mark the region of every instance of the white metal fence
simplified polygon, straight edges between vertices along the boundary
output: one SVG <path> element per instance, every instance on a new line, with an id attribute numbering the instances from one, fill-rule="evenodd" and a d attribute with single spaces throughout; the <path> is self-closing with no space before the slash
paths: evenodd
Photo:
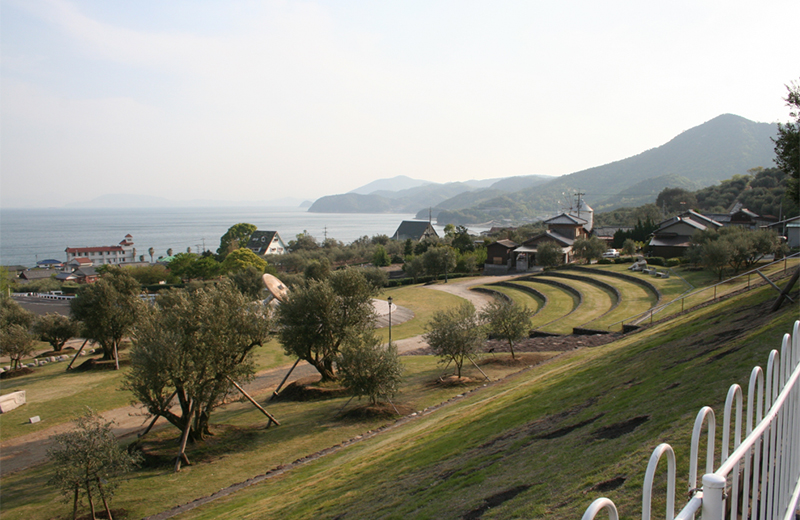
<path id="1" fill-rule="evenodd" d="M 752 369 L 746 396 L 746 417 L 743 390 L 737 383 L 730 387 L 723 412 L 721 457 L 715 471 L 715 455 L 716 423 L 714 411 L 709 407 L 703 407 L 697 415 L 692 435 L 688 484 L 690 500 L 678 514 L 674 514 L 676 483 L 675 453 L 669 444 L 660 444 L 652 453 L 645 475 L 642 498 L 642 520 L 650 520 L 653 482 L 659 460 L 665 455 L 667 459 L 667 474 L 666 518 L 670 520 L 694 519 L 698 512 L 703 520 L 717 520 L 746 518 L 764 520 L 792 520 L 796 517 L 800 496 L 800 321 L 796 321 L 791 334 L 784 334 L 780 352 L 773 350 L 769 354 L 766 371 L 757 366 Z M 612 520 L 618 520 L 618 512 L 612 501 L 606 498 L 599 498 L 592 503 L 583 516 L 582 520 L 590 520 L 603 511 Z M 704 472 L 699 488 L 697 482 L 701 441 L 705 432 L 706 447 Z"/>

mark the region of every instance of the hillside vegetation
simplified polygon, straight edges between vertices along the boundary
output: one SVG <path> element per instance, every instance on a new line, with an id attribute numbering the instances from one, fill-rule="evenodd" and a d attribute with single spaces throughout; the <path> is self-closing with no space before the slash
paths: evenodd
<path id="1" fill-rule="evenodd" d="M 497 180 L 484 191 L 472 183 L 426 184 L 422 186 L 399 182 L 398 178 L 379 181 L 345 194 L 322 197 L 308 210 L 316 212 L 407 212 L 425 216 L 431 206 L 439 224 L 471 224 L 508 219 L 518 222 L 535 219 L 561 209 L 560 205 L 569 204 L 564 194 L 579 191 L 585 193 L 585 200 L 598 211 L 653 202 L 660 191 L 667 187 L 678 187 L 688 190 L 696 190 L 758 167 L 768 168 L 774 164 L 773 138 L 777 133 L 777 125 L 754 122 L 732 114 L 724 114 L 680 134 L 665 144 L 628 158 L 556 178 L 538 175 L 520 176 Z M 393 186 L 414 186 L 394 191 Z"/>
<path id="2" fill-rule="evenodd" d="M 688 445 L 694 414 L 705 404 L 720 409 L 730 383 L 746 384 L 752 366 L 765 363 L 769 350 L 780 347 L 780 339 L 798 316 L 798 305 L 786 306 L 777 314 L 767 313 L 776 293 L 770 288 L 762 288 L 680 317 L 601 347 L 574 351 L 465 396 L 445 408 L 426 414 L 363 442 L 191 512 L 187 518 L 247 517 L 332 518 L 578 518 L 596 496 L 610 496 L 629 516 L 639 511 L 642 478 L 651 451 L 659 442 L 668 441 L 677 449 L 679 489 L 686 488 Z"/>

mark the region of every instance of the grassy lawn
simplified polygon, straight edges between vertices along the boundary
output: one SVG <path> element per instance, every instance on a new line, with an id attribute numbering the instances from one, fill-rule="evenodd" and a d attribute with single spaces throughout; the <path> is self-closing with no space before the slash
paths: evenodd
<path id="1" fill-rule="evenodd" d="M 525 305 L 534 313 L 538 313 L 544 307 L 544 301 L 538 298 L 525 290 L 512 287 L 496 285 L 483 285 L 482 287 L 506 295 L 514 302 L 520 305 Z"/>
<path id="2" fill-rule="evenodd" d="M 130 393 L 120 390 L 122 376 L 128 371 L 123 367 L 120 371 L 112 370 L 95 370 L 86 372 L 66 371 L 69 362 L 59 362 L 35 368 L 33 373 L 19 377 L 0 381 L 0 389 L 3 394 L 25 389 L 27 404 L 9 412 L 0 415 L 0 443 L 18 436 L 35 432 L 72 420 L 85 411 L 87 405 L 96 411 L 104 411 L 130 404 Z M 41 423 L 28 424 L 28 418 L 39 415 Z M 80 357 L 74 367 L 90 357 Z M 121 360 L 127 359 L 123 350 L 120 355 Z"/>
<path id="3" fill-rule="evenodd" d="M 171 457 L 175 454 L 178 431 L 170 426 L 164 427 L 150 435 L 144 446 L 149 454 L 147 465 L 129 477 L 122 483 L 112 504 L 114 508 L 123 508 L 131 519 L 156 513 L 176 505 L 213 492 L 325 448 L 332 446 L 386 424 L 394 423 L 394 419 L 357 420 L 339 418 L 338 413 L 346 404 L 349 398 L 337 398 L 315 402 L 279 402 L 270 404 L 268 410 L 281 420 L 281 426 L 264 430 L 265 418 L 248 403 L 235 403 L 221 409 L 212 416 L 214 436 L 202 445 L 190 446 L 188 455 L 193 464 L 178 474 L 173 473 Z M 45 484 L 52 470 L 48 463 L 26 471 L 3 478 L 2 518 L 50 518 L 54 516 L 67 516 L 71 505 L 58 503 L 55 491 Z M 483 375 L 471 365 L 464 368 L 464 375 L 474 379 L 473 383 L 460 387 L 448 387 L 434 384 L 445 369 L 431 356 L 403 356 L 402 360 L 406 369 L 402 392 L 394 402 L 418 410 L 423 410 L 484 384 Z M 477 360 L 483 370 L 492 380 L 520 370 L 520 366 L 510 366 L 492 361 L 508 359 L 508 355 L 496 355 Z M 527 354 L 527 362 L 536 362 L 555 355 L 551 353 Z M 263 402 L 270 392 L 266 390 L 253 396 Z M 359 403 L 354 400 L 347 407 L 353 409 Z"/>
<path id="4" fill-rule="evenodd" d="M 563 324 L 556 321 L 567 314 L 573 311 L 577 305 L 577 298 L 561 288 L 539 283 L 524 281 L 514 281 L 514 285 L 526 286 L 534 288 L 546 296 L 548 300 L 547 304 L 532 318 L 532 327 L 540 329 L 548 332 L 565 333 L 571 333 L 572 326 L 562 328 Z"/>
<path id="5" fill-rule="evenodd" d="M 641 502 L 641 484 L 651 451 L 659 442 L 668 441 L 676 448 L 678 463 L 678 489 L 685 489 L 692 424 L 701 405 L 712 405 L 719 419 L 729 384 L 746 384 L 752 365 L 765 363 L 769 349 L 780 347 L 780 338 L 798 315 L 798 305 L 787 306 L 777 315 L 767 316 L 763 311 L 775 298 L 770 290 L 760 289 L 601 347 L 575 351 L 459 401 L 449 407 L 263 483 L 194 510 L 181 518 L 462 518 L 480 509 L 493 497 L 505 497 L 484 510 L 481 518 L 578 518 L 595 497 L 606 495 L 614 500 L 627 519 L 638 513 Z M 598 492 L 597 484 L 617 479 L 618 488 Z M 621 431 L 615 428 L 635 418 L 642 418 L 636 427 Z M 653 511 L 664 510 L 657 500 Z"/>
<path id="6" fill-rule="evenodd" d="M 379 298 L 385 299 L 391 295 L 394 304 L 407 308 L 414 312 L 414 318 L 402 324 L 392 326 L 392 340 L 398 340 L 416 336 L 426 332 L 425 327 L 434 312 L 456 306 L 465 300 L 461 298 L 451 294 L 425 287 L 424 285 L 414 285 L 387 289 L 380 294 Z M 386 342 L 388 341 L 388 326 L 377 330 L 377 334 Z"/>
<path id="7" fill-rule="evenodd" d="M 130 404 L 131 396 L 129 392 L 121 390 L 122 380 L 127 370 L 123 364 L 127 357 L 124 350 L 120 353 L 123 366 L 120 371 L 115 371 L 65 372 L 68 362 L 61 362 L 35 368 L 34 373 L 16 378 L 0 380 L 0 394 L 5 394 L 18 390 L 26 390 L 27 404 L 6 414 L 0 414 L 0 443 L 21 435 L 32 433 L 73 420 L 86 410 L 87 405 L 99 413 Z M 416 316 L 408 322 L 393 327 L 393 339 L 400 339 L 424 333 L 424 326 L 434 311 L 456 305 L 463 300 L 458 297 L 418 285 L 388 290 L 381 297 L 392 295 L 396 304 L 410 308 Z M 295 360 L 284 355 L 283 349 L 277 339 L 273 340 L 253 352 L 257 372 L 291 364 Z M 28 417 L 41 416 L 41 423 L 28 424 Z M 377 331 L 387 341 L 389 331 L 385 328 Z M 90 357 L 81 357 L 75 365 L 83 362 Z"/>
<path id="8" fill-rule="evenodd" d="M 599 318 L 611 309 L 613 303 L 616 299 L 615 295 L 609 291 L 596 285 L 590 283 L 577 280 L 570 280 L 553 277 L 544 276 L 536 276 L 537 279 L 551 280 L 569 285 L 579 291 L 583 299 L 581 304 L 576 308 L 574 312 L 558 321 L 568 322 L 571 327 L 579 326 L 584 326 L 588 323 Z"/>
<path id="9" fill-rule="evenodd" d="M 613 310 L 585 325 L 588 327 L 598 329 L 605 329 L 612 325 L 614 330 L 619 331 L 622 327 L 621 321 L 646 311 L 656 304 L 657 298 L 654 293 L 633 282 L 593 272 L 592 274 L 586 272 L 586 276 L 597 279 L 615 287 L 620 293 L 620 302 Z"/>

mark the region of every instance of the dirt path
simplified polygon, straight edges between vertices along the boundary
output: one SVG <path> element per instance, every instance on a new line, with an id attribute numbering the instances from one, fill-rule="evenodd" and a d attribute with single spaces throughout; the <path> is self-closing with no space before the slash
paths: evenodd
<path id="1" fill-rule="evenodd" d="M 0 476 L 4 476 L 27 468 L 45 461 L 48 448 L 52 445 L 51 436 L 74 429 L 74 422 L 56 425 L 47 429 L 14 438 L 0 444 Z M 101 415 L 108 421 L 114 421 L 113 433 L 119 438 L 124 438 L 138 433 L 144 430 L 151 419 L 140 407 L 127 406 L 103 412 Z M 248 393 L 255 394 L 276 388 L 292 365 L 288 365 L 259 372 L 253 381 L 243 386 Z M 288 379 L 287 384 L 298 379 L 317 374 L 316 370 L 310 365 L 304 362 L 299 364 Z M 156 427 L 167 425 L 167 421 L 162 418 L 156 422 Z"/>
<path id="2" fill-rule="evenodd" d="M 504 281 L 526 275 L 497 276 L 485 276 L 469 279 L 459 279 L 450 281 L 446 284 L 437 284 L 426 287 L 455 295 L 470 301 L 475 307 L 477 311 L 481 311 L 486 305 L 492 301 L 493 297 L 485 293 L 471 290 L 472 287 L 489 283 Z"/>

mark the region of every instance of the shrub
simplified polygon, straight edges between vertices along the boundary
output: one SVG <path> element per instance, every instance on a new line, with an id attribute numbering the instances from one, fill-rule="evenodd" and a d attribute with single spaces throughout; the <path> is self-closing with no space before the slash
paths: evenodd
<path id="1" fill-rule="evenodd" d="M 607 265 L 605 264 L 610 264 L 615 263 L 610 259 L 606 258 L 602 258 L 597 261 L 598 264 L 602 264 Z"/>
<path id="2" fill-rule="evenodd" d="M 337 361 L 340 376 L 343 383 L 358 397 L 368 397 L 372 405 L 377 405 L 381 397 L 390 400 L 397 392 L 402 379 L 403 366 L 398 357 L 396 346 L 392 345 L 382 346 L 378 337 L 367 335 L 359 341 L 344 347 Z"/>
<path id="3" fill-rule="evenodd" d="M 675 267 L 680 265 L 681 263 L 681 258 L 670 258 L 666 260 L 666 266 L 669 267 Z"/>
<path id="4" fill-rule="evenodd" d="M 658 266 L 665 266 L 665 259 L 662 257 L 647 257 L 646 260 L 648 264 Z"/>

